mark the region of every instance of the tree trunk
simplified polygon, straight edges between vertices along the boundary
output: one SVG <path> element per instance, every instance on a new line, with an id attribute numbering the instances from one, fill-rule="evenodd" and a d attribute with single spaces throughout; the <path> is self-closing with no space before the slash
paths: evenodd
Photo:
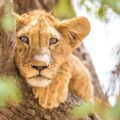
<path id="1" fill-rule="evenodd" d="M 18 107 L 9 107 L 0 110 L 0 120 L 75 120 L 71 114 L 69 112 L 70 107 L 72 110 L 72 107 L 80 102 L 79 98 L 76 97 L 70 94 L 67 100 L 64 104 L 62 104 L 57 108 L 50 110 L 46 110 L 41 107 L 36 99 L 34 99 L 31 88 L 24 82 L 25 81 L 21 79 L 20 78 L 22 87 L 24 98 L 24 102 Z M 15 45 L 15 31 L 5 32 L 1 27 L 0 32 L 0 75 L 1 73 L 4 74 L 15 73 L 16 71 L 14 68 L 13 60 Z M 56 2 L 58 0 L 14 0 L 14 7 L 17 12 L 21 14 L 25 12 L 27 12 L 33 9 L 40 8 L 42 8 L 48 11 L 51 9 Z M 4 12 L 3 5 L 1 9 L 0 7 L 0 17 L 1 19 L 4 15 Z M 79 56 L 81 52 L 78 48 L 77 52 L 77 56 Z M 97 77 L 93 77 L 94 81 L 98 81 Z M 100 86 L 98 82 L 97 82 L 99 87 L 100 89 Z M 98 91 L 99 96 L 101 96 Z M 103 96 L 103 94 L 101 91 L 100 94 L 101 92 Z M 11 4 L 10 4 L 11 6 L 13 5 Z M 9 10 L 12 11 L 12 10 L 13 9 Z M 89 63 L 87 64 L 92 64 L 90 63 Z M 5 14 L 7 14 L 6 12 Z M 94 74 L 95 76 L 95 73 Z"/>
<path id="2" fill-rule="evenodd" d="M 94 86 L 94 95 L 101 99 L 106 101 L 107 102 L 108 101 L 108 97 L 104 94 L 102 89 L 100 85 L 100 82 L 94 68 L 91 58 L 89 54 L 83 44 L 80 44 L 82 45 L 78 48 L 76 50 L 74 53 L 78 58 L 79 56 L 79 59 L 83 61 L 84 65 L 88 68 L 91 74 L 92 80 L 92 82 Z"/>
<path id="3" fill-rule="evenodd" d="M 0 23 L 0 74 L 13 74 L 14 72 L 14 68 L 13 59 L 15 47 L 15 29 L 7 31 L 5 31 L 2 27 L 2 22 L 1 21 Z M 5 0 L 5 4 L 3 4 L 0 8 L 0 21 L 8 15 L 12 17 L 12 11 L 13 5 L 12 1 L 8 0 Z M 6 7 L 9 6 L 7 10 L 5 10 L 5 6 Z"/>

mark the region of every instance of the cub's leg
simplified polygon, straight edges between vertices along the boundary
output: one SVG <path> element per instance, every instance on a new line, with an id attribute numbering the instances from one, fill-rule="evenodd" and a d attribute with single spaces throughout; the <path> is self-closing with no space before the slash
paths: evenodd
<path id="1" fill-rule="evenodd" d="M 66 100 L 68 91 L 68 86 L 71 75 L 69 70 L 70 70 L 67 64 L 63 64 L 65 65 L 62 65 L 60 69 L 59 69 L 55 78 L 53 78 L 52 83 L 46 88 L 37 88 L 39 87 L 33 88 L 33 92 L 35 96 L 35 97 L 39 99 L 39 103 L 42 107 L 50 109 L 57 107 L 58 107 L 58 105 Z"/>
<path id="2" fill-rule="evenodd" d="M 71 55 L 70 59 L 72 66 L 71 64 L 72 73 L 72 77 L 69 84 L 69 88 L 71 92 L 80 97 L 84 100 L 87 101 L 92 101 L 93 99 L 93 87 L 91 79 L 90 74 L 83 64 L 82 64 L 78 58 L 72 55 Z"/>
<path id="3" fill-rule="evenodd" d="M 78 58 L 72 55 L 70 59 L 70 61 L 72 65 L 71 64 L 72 76 L 69 84 L 69 88 L 71 92 L 80 97 L 85 101 L 90 102 L 94 105 L 93 91 L 93 87 L 90 74 L 88 70 L 85 67 L 79 60 Z M 93 111 L 91 115 L 89 116 L 92 118 L 94 119 L 92 120 L 100 120 L 99 116 L 96 114 L 97 113 Z"/>

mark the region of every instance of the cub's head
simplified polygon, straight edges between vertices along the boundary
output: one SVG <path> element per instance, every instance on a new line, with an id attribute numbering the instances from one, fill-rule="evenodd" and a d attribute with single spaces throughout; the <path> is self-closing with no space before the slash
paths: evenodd
<path id="1" fill-rule="evenodd" d="M 14 15 L 16 16 L 17 26 L 17 44 L 15 54 L 15 61 L 18 68 L 22 77 L 24 77 L 31 86 L 42 87 L 49 85 L 52 81 L 52 78 L 55 76 L 58 69 L 61 65 L 67 61 L 69 56 L 75 48 L 79 45 L 81 41 L 89 32 L 90 28 L 89 21 L 84 17 L 75 18 L 68 20 L 60 21 L 58 20 L 48 13 L 39 10 L 35 10 L 20 16 L 18 15 Z"/>

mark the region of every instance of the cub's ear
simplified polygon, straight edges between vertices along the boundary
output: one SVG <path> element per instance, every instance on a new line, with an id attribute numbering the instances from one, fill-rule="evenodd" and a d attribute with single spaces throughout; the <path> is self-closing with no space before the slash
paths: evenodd
<path id="1" fill-rule="evenodd" d="M 61 21 L 58 26 L 58 30 L 59 30 L 61 34 L 62 32 L 63 38 L 64 36 L 66 40 L 67 39 L 70 44 L 73 48 L 75 48 L 80 45 L 81 40 L 87 36 L 90 30 L 90 24 L 87 18 L 83 17 L 78 17 L 80 18 L 75 18 L 68 20 Z"/>

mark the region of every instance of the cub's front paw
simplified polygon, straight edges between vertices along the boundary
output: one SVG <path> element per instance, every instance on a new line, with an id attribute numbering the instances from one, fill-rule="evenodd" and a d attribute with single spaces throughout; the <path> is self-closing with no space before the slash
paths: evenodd
<path id="1" fill-rule="evenodd" d="M 67 96 L 68 88 L 65 88 L 59 85 L 60 86 L 56 86 L 50 85 L 52 86 L 48 86 L 47 88 L 33 88 L 33 92 L 35 96 L 35 98 L 38 98 L 39 102 L 39 104 L 43 107 L 47 109 L 50 109 L 58 107 L 60 103 L 62 103 L 66 100 Z"/>

